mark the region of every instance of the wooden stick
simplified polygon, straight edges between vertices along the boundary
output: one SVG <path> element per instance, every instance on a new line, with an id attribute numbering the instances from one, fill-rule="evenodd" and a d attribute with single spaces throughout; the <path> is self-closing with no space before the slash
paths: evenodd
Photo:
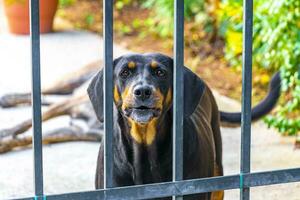
<path id="1" fill-rule="evenodd" d="M 43 137 L 43 144 L 51 144 L 64 142 L 79 141 L 84 141 L 97 142 L 101 141 L 103 135 L 92 132 L 84 132 L 80 129 L 77 127 L 65 127 L 67 128 L 62 128 L 58 129 Z M 32 137 L 30 136 L 25 136 L 27 137 L 19 138 L 13 138 L 0 142 L 0 153 L 3 153 L 8 152 L 16 148 L 20 148 L 29 147 L 32 143 Z"/>
<path id="2" fill-rule="evenodd" d="M 84 94 L 80 95 L 76 95 L 66 100 L 56 104 L 50 106 L 50 108 L 42 114 L 42 121 L 45 121 L 58 116 L 66 115 L 70 115 L 73 108 L 88 101 L 88 96 L 87 94 Z M 11 136 L 15 138 L 19 134 L 23 133 L 32 127 L 32 121 L 33 120 L 29 119 L 22 122 L 11 128 L 7 129 L 0 130 L 0 141 L 6 137 Z"/>

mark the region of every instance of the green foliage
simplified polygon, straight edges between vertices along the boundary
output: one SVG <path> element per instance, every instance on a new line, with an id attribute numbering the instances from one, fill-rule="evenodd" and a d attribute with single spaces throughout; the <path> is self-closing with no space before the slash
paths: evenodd
<path id="1" fill-rule="evenodd" d="M 158 33 L 161 37 L 166 37 L 171 35 L 173 31 L 173 27 L 174 1 L 172 0 L 146 0 L 144 4 L 142 5 L 146 8 L 150 8 L 155 10 L 151 17 L 155 20 L 155 26 L 153 27 L 153 31 Z M 184 3 L 184 9 L 185 19 L 187 20 L 196 19 L 196 22 L 203 23 L 208 23 L 212 20 L 210 20 L 210 16 L 205 11 L 205 0 L 185 0 Z"/>
<path id="2" fill-rule="evenodd" d="M 114 27 L 115 25 L 115 29 L 118 30 L 118 34 L 123 35 L 128 35 L 132 33 L 133 31 L 133 30 L 130 25 L 127 25 L 127 24 L 120 21 L 116 21 Z"/>
<path id="3" fill-rule="evenodd" d="M 124 7 L 129 5 L 133 3 L 133 0 L 117 0 L 115 3 L 115 5 L 116 9 L 120 10 L 124 8 Z"/>
<path id="4" fill-rule="evenodd" d="M 67 7 L 74 4 L 76 1 L 77 0 L 59 0 L 59 7 L 63 8 L 66 7 Z"/>
<path id="5" fill-rule="evenodd" d="M 136 16 L 132 21 L 128 20 L 116 20 L 114 26 L 115 30 L 117 30 L 117 34 L 124 36 L 125 35 L 130 35 L 134 33 L 134 31 L 139 30 L 141 31 L 144 27 L 144 26 L 143 22 L 139 19 L 139 16 Z M 139 4 L 140 5 L 142 0 L 115 0 L 114 3 L 114 9 L 115 7 L 118 13 L 122 13 L 131 12 L 131 9 L 136 9 L 140 8 Z"/>
<path id="6" fill-rule="evenodd" d="M 262 0 L 255 2 L 254 9 L 253 44 L 253 63 L 254 67 L 263 68 L 273 71 L 281 70 L 283 99 L 273 115 L 265 118 L 265 122 L 271 127 L 275 127 L 282 133 L 293 135 L 300 132 L 300 42 L 300 0 L 278 0 L 276 1 Z M 241 67 L 242 39 L 242 0 L 223 0 L 222 4 L 218 13 L 218 18 L 220 26 L 220 32 L 224 37 L 226 41 L 226 47 L 225 51 L 227 60 L 234 66 Z"/>
<path id="7" fill-rule="evenodd" d="M 88 13 L 85 17 L 85 21 L 88 26 L 90 26 L 94 24 L 95 23 L 95 19 L 94 15 L 89 13 L 89 15 Z"/>

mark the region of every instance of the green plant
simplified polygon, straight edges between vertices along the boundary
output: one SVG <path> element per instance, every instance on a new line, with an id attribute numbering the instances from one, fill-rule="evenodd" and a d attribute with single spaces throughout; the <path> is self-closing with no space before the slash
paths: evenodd
<path id="1" fill-rule="evenodd" d="M 279 70 L 281 71 L 282 83 L 281 81 L 283 95 L 281 102 L 273 114 L 265 118 L 265 122 L 271 127 L 275 127 L 282 133 L 293 135 L 300 132 L 300 42 L 300 0 L 278 0 L 276 1 L 262 0 L 255 2 L 254 9 L 253 44 L 253 63 L 254 67 L 263 68 L 273 72 Z M 225 51 L 227 60 L 234 66 L 241 67 L 242 39 L 242 0 L 223 0 L 220 8 L 218 12 L 218 20 L 220 27 L 220 32 L 226 40 L 226 46 Z"/>
<path id="2" fill-rule="evenodd" d="M 67 7 L 74 4 L 76 1 L 77 0 L 59 0 L 59 7 L 63 8 L 66 7 Z"/>
<path id="3" fill-rule="evenodd" d="M 116 9 L 120 10 L 124 8 L 124 7 L 129 5 L 133 3 L 133 0 L 117 0 L 116 2 L 115 0 L 115 5 Z"/>
<path id="4" fill-rule="evenodd" d="M 89 13 L 87 15 L 86 13 L 85 20 L 86 24 L 89 26 L 93 25 L 95 22 L 95 18 L 93 14 Z"/>
<path id="5" fill-rule="evenodd" d="M 154 9 L 154 12 L 152 16 L 150 16 L 154 18 L 156 24 L 153 28 L 153 31 L 158 33 L 160 36 L 164 37 L 171 36 L 171 35 L 173 31 L 173 27 L 174 1 L 172 0 L 146 0 L 143 6 L 146 8 Z M 212 22 L 211 17 L 208 12 L 206 8 L 205 0 L 185 0 L 184 3 L 184 11 L 185 19 L 189 21 L 193 19 L 200 24 L 208 24 Z"/>

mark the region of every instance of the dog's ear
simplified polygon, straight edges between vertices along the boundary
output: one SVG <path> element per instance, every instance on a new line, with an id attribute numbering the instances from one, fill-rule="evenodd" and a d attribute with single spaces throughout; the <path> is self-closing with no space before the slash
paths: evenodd
<path id="1" fill-rule="evenodd" d="M 195 73 L 188 69 L 189 68 L 184 67 L 183 71 L 184 73 L 184 116 L 187 117 L 191 115 L 195 110 L 198 105 L 201 98 L 203 94 L 205 88 L 205 84 L 204 83 Z"/>
<path id="2" fill-rule="evenodd" d="M 88 94 L 94 110 L 99 121 L 102 122 L 104 121 L 104 109 L 103 105 L 104 101 L 103 78 L 103 68 L 102 68 L 91 81 L 87 90 Z M 122 57 L 119 57 L 113 61 L 113 66 L 115 69 L 115 67 Z"/>
<path id="3" fill-rule="evenodd" d="M 103 122 L 103 111 L 104 113 L 103 104 L 103 97 L 103 69 L 101 69 L 97 74 L 91 81 L 87 90 L 88 94 L 94 110 L 99 121 Z"/>

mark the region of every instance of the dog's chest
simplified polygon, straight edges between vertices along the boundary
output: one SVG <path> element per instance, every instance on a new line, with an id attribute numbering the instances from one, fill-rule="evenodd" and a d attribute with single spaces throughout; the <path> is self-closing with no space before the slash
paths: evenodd
<path id="1" fill-rule="evenodd" d="M 151 183 L 171 181 L 172 173 L 172 150 L 170 145 L 162 145 L 158 148 L 150 149 L 147 147 L 139 148 L 127 149 L 125 154 L 121 154 L 115 155 L 120 158 L 115 160 L 115 167 L 117 173 L 115 174 L 116 182 L 116 186 L 134 185 L 147 184 Z M 127 155 L 124 159 L 123 155 Z M 121 165 L 122 162 L 122 167 L 120 167 Z"/>
<path id="2" fill-rule="evenodd" d="M 143 156 L 141 158 L 140 166 L 134 166 L 136 167 L 140 167 L 141 171 L 140 175 L 142 183 L 145 184 L 159 182 L 171 181 L 172 173 L 172 160 L 170 154 L 166 151 L 170 151 L 166 149 L 163 150 L 153 153 L 157 155 L 154 155 L 148 152 L 150 151 L 145 151 L 143 152 Z"/>

